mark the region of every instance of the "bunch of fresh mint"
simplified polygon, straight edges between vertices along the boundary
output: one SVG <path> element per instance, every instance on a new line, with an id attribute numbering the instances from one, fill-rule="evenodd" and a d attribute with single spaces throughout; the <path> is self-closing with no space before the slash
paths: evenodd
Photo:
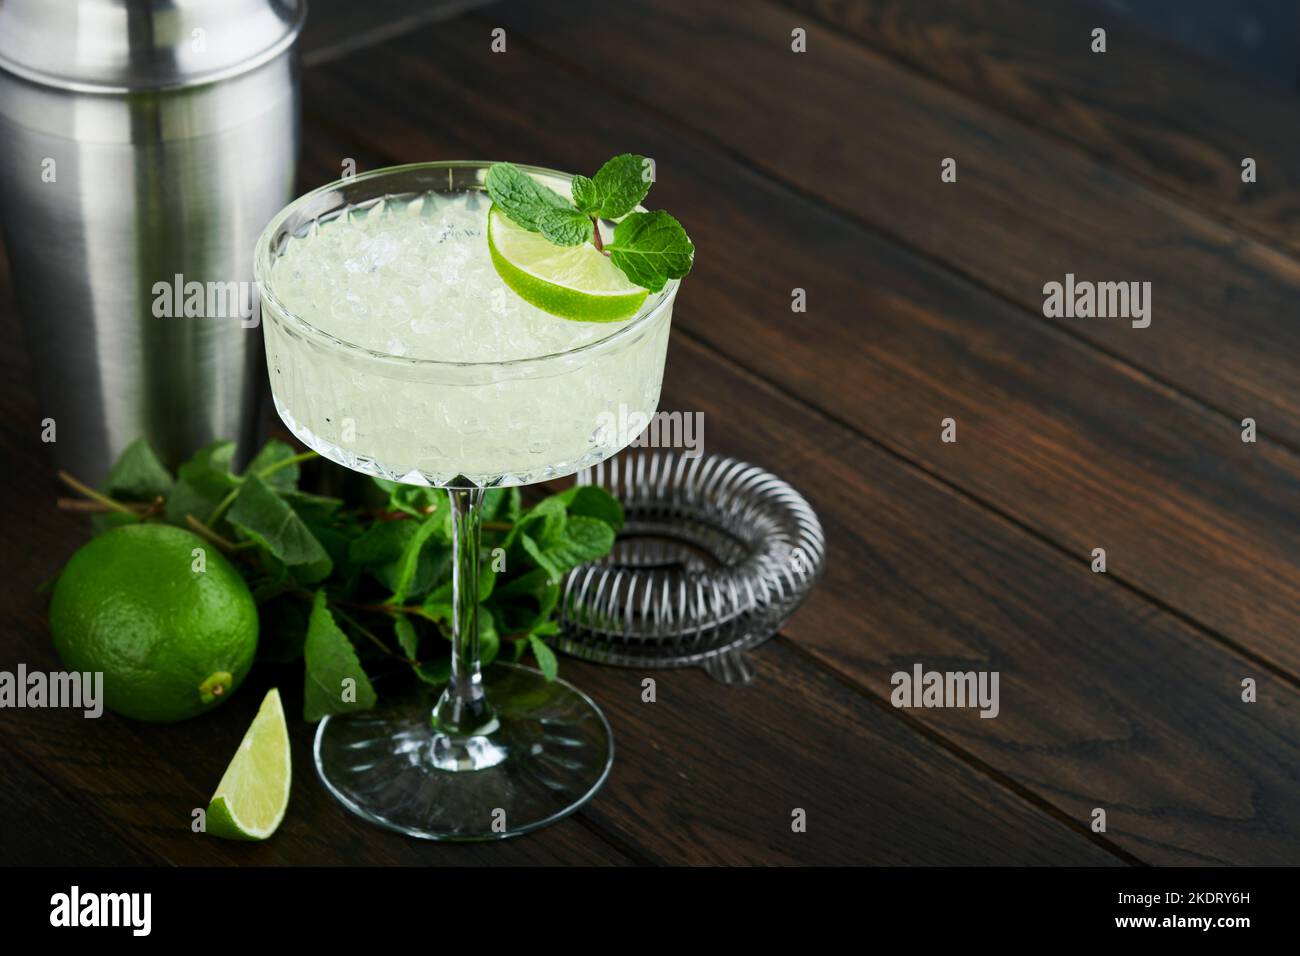
<path id="1" fill-rule="evenodd" d="M 63 473 L 63 480 L 93 502 L 75 502 L 79 510 L 93 510 L 96 534 L 131 521 L 164 521 L 195 531 L 227 555 L 247 580 L 260 613 L 259 662 L 306 661 L 304 717 L 312 721 L 333 713 L 369 709 L 377 699 L 366 672 L 386 663 L 403 667 L 430 684 L 443 684 L 449 676 L 451 601 L 451 518 L 449 496 L 442 490 L 358 478 L 348 499 L 299 490 L 300 464 L 317 456 L 272 439 L 239 475 L 231 469 L 234 442 L 217 442 L 201 450 L 172 475 L 143 439 L 127 448 L 100 490 Z M 607 492 L 595 486 L 576 486 L 525 509 L 517 487 L 485 492 L 478 616 L 483 663 L 487 665 L 503 653 L 518 661 L 529 650 L 548 679 L 556 677 L 557 659 L 544 640 L 558 630 L 554 618 L 564 572 L 608 553 L 623 522 L 623 507 Z M 340 701 L 337 689 L 346 677 L 356 681 L 355 701 Z"/>
<path id="2" fill-rule="evenodd" d="M 645 198 L 653 182 L 651 161 L 636 154 L 622 154 L 608 161 L 592 177 L 574 176 L 571 183 L 572 201 L 561 195 L 509 163 L 496 163 L 488 169 L 485 185 L 495 205 L 512 221 L 527 230 L 537 232 L 556 245 L 575 246 L 590 242 L 635 284 L 658 293 L 669 279 L 681 278 L 690 271 L 695 249 L 681 224 L 665 211 L 633 212 Z M 599 227 L 599 219 L 617 221 L 611 242 L 603 242 Z"/>

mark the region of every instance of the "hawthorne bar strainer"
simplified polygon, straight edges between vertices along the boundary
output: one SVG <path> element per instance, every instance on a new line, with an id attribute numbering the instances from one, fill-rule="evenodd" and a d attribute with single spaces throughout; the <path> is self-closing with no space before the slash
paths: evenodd
<path id="1" fill-rule="evenodd" d="M 731 458 L 712 456 L 690 457 L 678 452 L 633 450 L 580 473 L 578 483 L 601 485 L 623 501 L 627 519 L 610 554 L 599 562 L 575 569 L 566 576 L 560 605 L 558 647 L 569 654 L 597 662 L 640 667 L 699 666 L 723 683 L 748 683 L 754 672 L 744 653 L 771 637 L 803 601 L 821 572 L 825 548 L 821 524 L 806 500 L 786 482 L 762 468 Z"/>

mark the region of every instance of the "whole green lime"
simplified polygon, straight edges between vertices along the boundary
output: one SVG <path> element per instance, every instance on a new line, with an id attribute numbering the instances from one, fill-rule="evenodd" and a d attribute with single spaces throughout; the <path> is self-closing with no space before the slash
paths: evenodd
<path id="1" fill-rule="evenodd" d="M 91 540 L 74 554 L 57 580 L 50 609 L 50 625 L 54 643 L 65 666 L 73 671 L 103 671 L 104 705 L 122 715 L 143 721 L 172 722 L 192 717 L 217 706 L 239 686 L 253 663 L 258 639 L 258 611 L 245 581 L 213 545 L 189 531 L 161 524 L 137 524 L 120 527 Z"/>

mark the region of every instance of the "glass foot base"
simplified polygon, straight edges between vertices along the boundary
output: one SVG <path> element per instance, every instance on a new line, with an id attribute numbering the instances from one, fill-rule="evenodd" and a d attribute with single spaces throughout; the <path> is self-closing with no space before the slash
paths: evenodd
<path id="1" fill-rule="evenodd" d="M 475 749 L 493 754 L 494 763 L 482 769 L 446 769 L 445 742 L 434 731 L 429 718 L 439 690 L 403 678 L 379 682 L 380 704 L 374 711 L 326 718 L 320 722 L 314 744 L 315 768 L 327 788 L 347 809 L 373 823 L 422 839 L 458 841 L 493 840 L 526 833 L 566 816 L 584 805 L 604 783 L 613 760 L 613 737 L 606 718 L 589 697 L 561 679 L 549 684 L 539 670 L 498 662 L 485 670 L 482 682 L 499 724 L 489 735 L 469 741 Z"/>

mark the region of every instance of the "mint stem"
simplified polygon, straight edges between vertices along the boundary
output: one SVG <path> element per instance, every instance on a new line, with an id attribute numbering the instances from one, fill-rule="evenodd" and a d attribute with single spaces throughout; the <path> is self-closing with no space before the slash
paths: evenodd
<path id="1" fill-rule="evenodd" d="M 240 545 L 224 537 L 191 514 L 186 514 L 185 519 L 186 523 L 193 531 L 217 545 L 222 551 L 233 552 L 240 550 Z"/>
<path id="2" fill-rule="evenodd" d="M 205 523 L 209 526 L 215 527 L 236 499 L 245 476 L 237 479 L 238 483 L 218 504 L 209 515 Z M 263 469 L 257 473 L 257 477 L 264 478 L 283 468 L 319 457 L 315 451 L 306 451 L 281 460 Z"/>
<path id="3" fill-rule="evenodd" d="M 133 515 L 133 510 L 129 507 L 94 489 L 75 478 L 65 471 L 61 470 L 57 472 L 57 477 L 67 485 L 93 501 L 101 505 L 107 509 Z"/>
<path id="4" fill-rule="evenodd" d="M 593 230 L 593 243 L 596 249 L 607 257 L 611 254 L 605 251 L 600 231 L 598 218 L 592 216 Z"/>

